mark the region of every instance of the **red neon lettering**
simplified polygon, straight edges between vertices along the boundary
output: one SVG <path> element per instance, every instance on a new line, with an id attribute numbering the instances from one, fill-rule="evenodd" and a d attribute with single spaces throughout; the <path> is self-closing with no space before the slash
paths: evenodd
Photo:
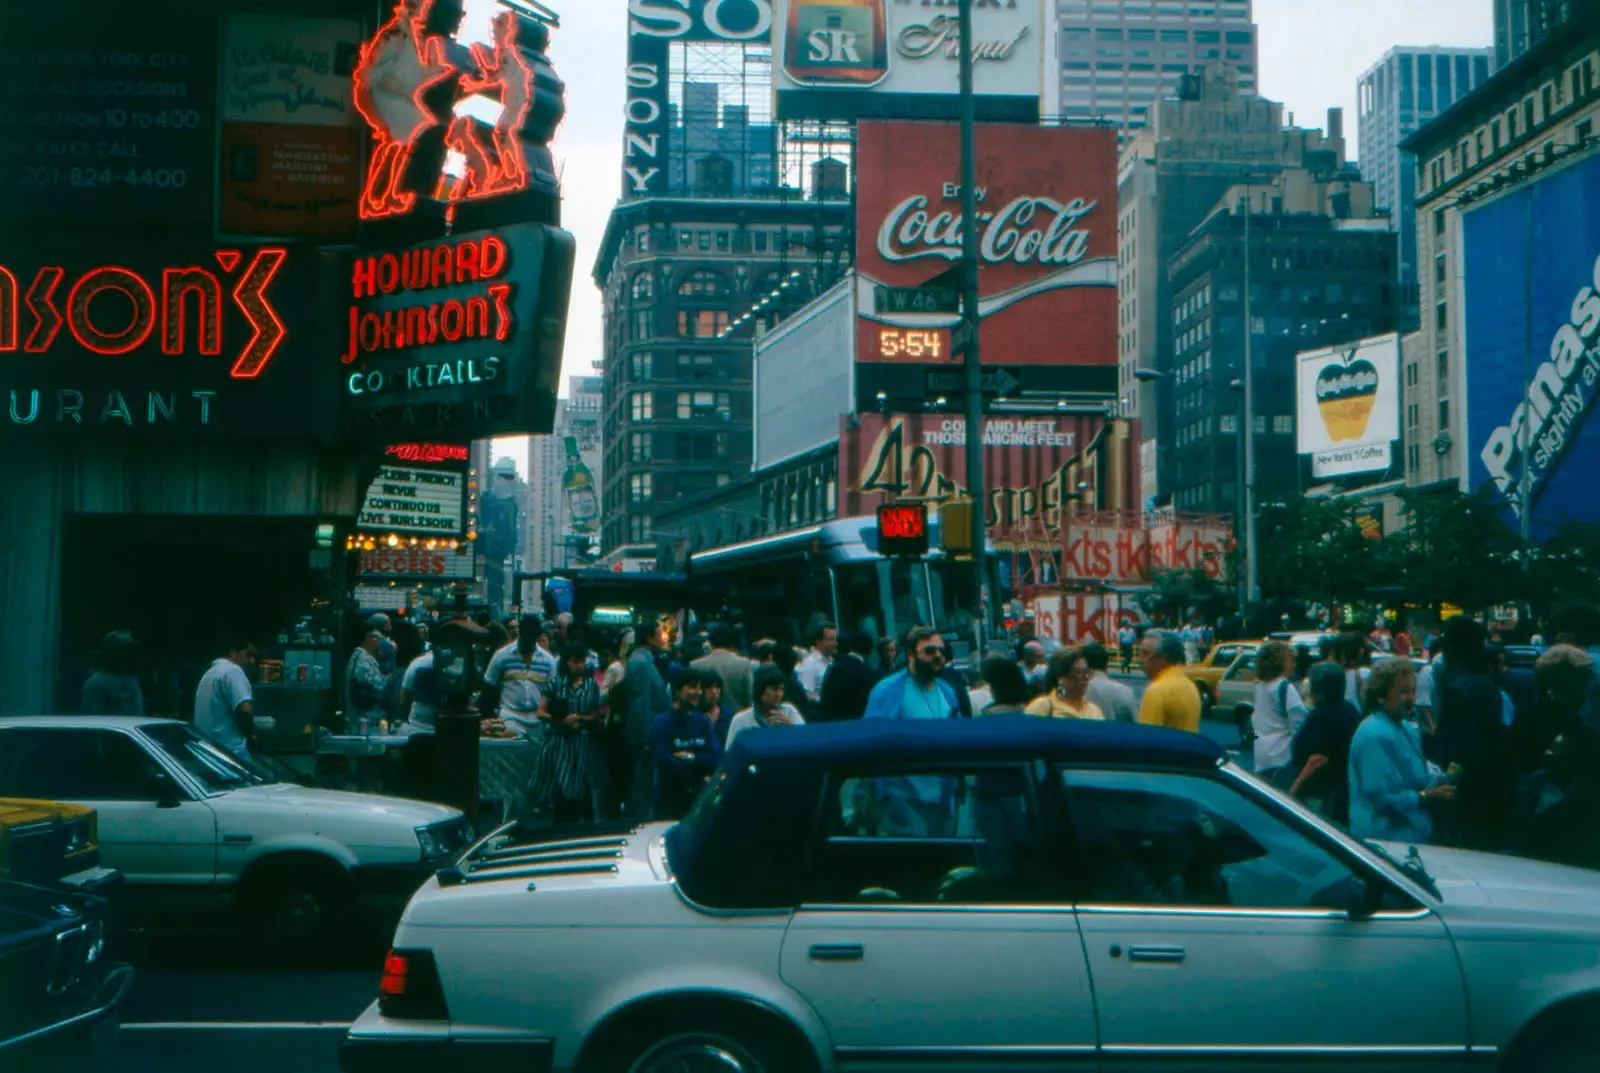
<path id="1" fill-rule="evenodd" d="M 411 443 L 387 446 L 385 454 L 405 461 L 419 462 L 468 461 L 469 455 L 469 448 L 463 445 L 423 443 Z"/>
<path id="2" fill-rule="evenodd" d="M 466 299 L 466 319 L 465 334 L 470 338 L 482 338 L 488 336 L 488 300 L 481 296 L 473 296 Z"/>
<path id="3" fill-rule="evenodd" d="M 17 349 L 19 334 L 18 285 L 15 276 L 6 267 L 0 266 L 0 351 L 13 351 Z"/>
<path id="4" fill-rule="evenodd" d="M 25 305 L 36 322 L 23 346 L 24 351 L 32 353 L 44 353 L 50 348 L 63 322 L 59 310 L 55 307 L 53 296 L 64 274 L 61 267 L 50 266 L 40 268 L 24 299 Z"/>
<path id="5" fill-rule="evenodd" d="M 458 281 L 463 282 L 479 279 L 478 248 L 472 241 L 458 243 L 455 248 L 456 270 L 456 277 Z"/>
<path id="6" fill-rule="evenodd" d="M 432 277 L 430 281 L 430 287 L 437 287 L 454 283 L 452 250 L 449 245 L 440 245 L 432 250 Z"/>
<path id="7" fill-rule="evenodd" d="M 503 239 L 496 235 L 488 235 L 483 238 L 481 256 L 479 262 L 480 278 L 488 279 L 499 276 L 508 262 L 508 248 Z"/>
<path id="8" fill-rule="evenodd" d="M 354 297 L 358 299 L 376 294 L 376 258 L 367 257 L 357 259 L 353 267 L 352 278 L 352 285 Z"/>
<path id="9" fill-rule="evenodd" d="M 191 267 L 182 269 L 170 268 L 163 270 L 162 291 L 163 329 L 162 352 L 173 356 L 183 353 L 185 340 L 186 298 L 192 292 L 196 297 L 199 349 L 202 354 L 213 355 L 221 353 L 222 335 L 221 287 L 215 276 L 205 269 Z"/>
<path id="10" fill-rule="evenodd" d="M 255 331 L 229 372 L 234 379 L 254 379 L 268 366 L 288 332 L 266 296 L 266 291 L 287 259 L 287 249 L 265 247 L 258 250 L 233 291 L 235 302 Z"/>
<path id="11" fill-rule="evenodd" d="M 155 320 L 155 300 L 149 285 L 137 275 L 121 267 L 107 266 L 92 270 L 79 279 L 68 294 L 68 323 L 73 336 L 87 349 L 108 356 L 127 353 L 143 343 L 153 331 Z M 124 327 L 114 332 L 106 332 L 95 326 L 89 314 L 94 298 L 108 291 L 116 291 L 125 295 L 132 306 L 132 316 Z"/>
<path id="12" fill-rule="evenodd" d="M 226 249 L 215 251 L 215 257 L 225 273 L 230 273 L 235 269 L 241 258 L 240 252 L 236 250 Z"/>
<path id="13" fill-rule="evenodd" d="M 403 270 L 403 284 L 409 290 L 421 290 L 428 289 L 430 261 L 428 253 L 424 250 L 410 250 L 404 255 Z"/>
<path id="14" fill-rule="evenodd" d="M 392 253 L 386 253 L 379 258 L 376 272 L 378 289 L 384 294 L 393 293 L 398 284 L 400 275 L 399 262 Z"/>
<path id="15" fill-rule="evenodd" d="M 497 341 L 506 341 L 512 333 L 514 325 L 510 308 L 511 284 L 490 284 L 488 291 L 495 304 L 496 320 L 494 336 Z"/>
<path id="16" fill-rule="evenodd" d="M 381 322 L 376 313 L 366 313 L 360 317 L 358 338 L 360 347 L 365 350 L 372 351 L 377 350 L 380 340 Z"/>
<path id="17" fill-rule="evenodd" d="M 439 318 L 442 334 L 447 341 L 453 342 L 461 340 L 464 321 L 464 309 L 462 303 L 456 299 L 450 299 L 443 303 Z"/>

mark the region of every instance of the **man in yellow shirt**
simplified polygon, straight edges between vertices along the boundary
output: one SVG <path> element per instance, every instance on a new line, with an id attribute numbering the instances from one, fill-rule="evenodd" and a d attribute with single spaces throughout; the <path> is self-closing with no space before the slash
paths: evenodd
<path id="1" fill-rule="evenodd" d="M 1166 631 L 1151 631 L 1141 641 L 1141 662 L 1148 678 L 1139 713 L 1139 723 L 1162 726 L 1199 733 L 1201 702 L 1197 687 L 1180 669 L 1185 655 L 1182 639 L 1175 633 Z"/>

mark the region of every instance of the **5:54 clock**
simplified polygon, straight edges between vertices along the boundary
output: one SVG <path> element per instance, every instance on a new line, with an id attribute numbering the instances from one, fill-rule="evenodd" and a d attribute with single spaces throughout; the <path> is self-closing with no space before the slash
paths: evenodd
<path id="1" fill-rule="evenodd" d="M 946 329 L 921 329 L 883 328 L 878 333 L 879 354 L 882 360 L 921 361 L 951 361 L 950 332 Z"/>

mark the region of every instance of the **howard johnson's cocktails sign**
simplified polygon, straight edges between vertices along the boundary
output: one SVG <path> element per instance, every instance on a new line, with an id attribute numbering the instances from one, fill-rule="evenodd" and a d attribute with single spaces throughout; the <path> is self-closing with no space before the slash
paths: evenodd
<path id="1" fill-rule="evenodd" d="M 1515 518 L 1526 513 L 1536 529 L 1546 529 L 1567 520 L 1600 520 L 1600 499 L 1593 494 L 1593 475 L 1600 470 L 1600 431 L 1588 424 L 1600 387 L 1600 157 L 1593 157 L 1466 214 L 1463 222 L 1465 278 L 1468 486 L 1489 485 L 1503 497 Z M 1531 336 L 1533 351 L 1525 362 L 1525 344 Z"/>

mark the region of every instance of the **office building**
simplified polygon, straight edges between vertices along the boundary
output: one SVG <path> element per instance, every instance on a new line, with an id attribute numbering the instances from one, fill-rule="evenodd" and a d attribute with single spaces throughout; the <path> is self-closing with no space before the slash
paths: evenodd
<path id="1" fill-rule="evenodd" d="M 1202 75 L 1187 82 L 1181 96 L 1157 101 L 1152 122 L 1123 149 L 1119 164 L 1119 394 L 1124 414 L 1138 418 L 1142 441 L 1156 440 L 1159 446 L 1139 453 L 1154 464 L 1153 472 L 1141 463 L 1141 487 L 1147 507 L 1166 500 L 1172 488 L 1171 437 L 1174 433 L 1171 384 L 1159 378 L 1175 370 L 1171 290 L 1166 268 L 1194 229 L 1211 215 L 1226 192 L 1236 185 L 1268 183 L 1288 168 L 1303 168 L 1318 180 L 1332 180 L 1348 172 L 1340 109 L 1329 110 L 1327 132 L 1285 125 L 1283 105 L 1244 92 L 1239 70 L 1226 62 L 1208 63 Z"/>
<path id="2" fill-rule="evenodd" d="M 1373 185 L 1348 175 L 1322 179 L 1303 169 L 1289 169 L 1270 184 L 1231 187 L 1205 221 L 1196 228 L 1169 263 L 1172 300 L 1166 315 L 1175 341 L 1171 383 L 1173 433 L 1167 453 L 1173 456 L 1172 505 L 1184 511 L 1235 513 L 1239 489 L 1244 364 L 1245 264 L 1249 260 L 1250 328 L 1257 504 L 1284 501 L 1304 491 L 1295 439 L 1297 353 L 1394 330 L 1397 308 L 1392 272 L 1397 238 L 1374 210 Z"/>
<path id="3" fill-rule="evenodd" d="M 1401 147 L 1417 161 L 1416 242 L 1420 270 L 1421 330 L 1427 342 L 1404 350 L 1406 398 L 1402 424 L 1408 483 L 1462 482 L 1475 447 L 1463 441 L 1466 378 L 1464 278 L 1470 269 L 1462 260 L 1462 216 L 1482 201 L 1540 180 L 1548 171 L 1600 146 L 1595 130 L 1600 111 L 1600 7 L 1592 7 L 1551 30 L 1478 89 L 1413 135 Z M 1495 256 L 1527 258 L 1529 250 L 1497 250 Z M 1488 429 L 1473 429 L 1478 450 Z"/>
<path id="4" fill-rule="evenodd" d="M 1502 67 L 1522 55 L 1571 18 L 1592 13 L 1600 9 L 1600 0 L 1493 0 L 1496 66 Z"/>
<path id="5" fill-rule="evenodd" d="M 569 377 L 567 395 L 558 401 L 553 434 L 532 438 L 530 445 L 531 471 L 526 570 L 531 573 L 588 565 L 599 553 L 599 498 L 603 485 L 603 460 L 601 420 L 604 407 L 604 379 L 597 376 Z"/>
<path id="6" fill-rule="evenodd" d="M 1096 119 L 1110 122 L 1126 133 L 1144 127 L 1155 99 L 1179 94 L 1184 77 L 1196 75 L 1207 62 L 1226 61 L 1238 68 L 1240 89 L 1248 95 L 1256 90 L 1258 35 L 1252 19 L 1252 0 L 1210 0 L 1206 2 L 1176 2 L 1169 0 L 1098 0 L 1092 3 L 1069 0 L 1058 4 L 1061 69 L 1061 115 L 1072 120 Z"/>
<path id="7" fill-rule="evenodd" d="M 1361 175 L 1375 185 L 1378 207 L 1389 211 L 1391 225 L 1400 236 L 1397 278 L 1403 304 L 1402 329 L 1415 331 L 1420 321 L 1415 228 L 1415 160 L 1399 148 L 1401 142 L 1489 78 L 1494 50 L 1433 47 L 1398 47 L 1390 50 L 1359 78 L 1357 122 Z"/>

